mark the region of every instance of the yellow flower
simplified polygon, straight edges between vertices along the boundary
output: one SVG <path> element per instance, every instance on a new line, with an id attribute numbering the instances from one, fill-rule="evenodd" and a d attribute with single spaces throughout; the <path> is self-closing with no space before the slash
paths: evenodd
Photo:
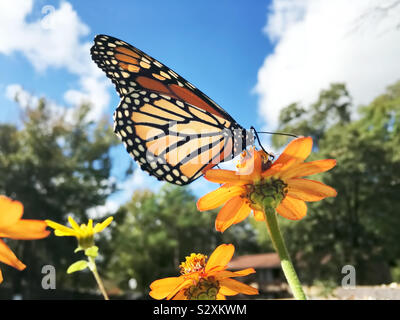
<path id="1" fill-rule="evenodd" d="M 41 220 L 22 219 L 23 211 L 23 205 L 18 201 L 14 201 L 4 196 L 0 196 L 0 238 L 7 238 L 23 240 L 31 240 L 44 238 L 49 235 L 49 231 L 46 230 L 46 223 Z M 0 261 L 13 267 L 19 270 L 25 269 L 26 265 L 21 262 L 15 255 L 2 239 L 0 239 Z M 0 271 L 0 284 L 3 280 L 1 270 Z"/>
<path id="2" fill-rule="evenodd" d="M 226 295 L 231 296 L 241 293 L 251 295 L 258 294 L 258 290 L 231 278 L 234 277 L 241 277 L 255 272 L 254 268 L 250 268 L 234 272 L 226 270 L 228 262 L 230 261 L 234 253 L 235 247 L 231 244 L 222 244 L 215 249 L 208 260 L 206 255 L 192 253 L 180 266 L 181 276 L 177 277 L 170 277 L 154 281 L 150 286 L 151 289 L 150 296 L 155 299 L 192 300 L 224 300 Z"/>
<path id="3" fill-rule="evenodd" d="M 267 206 L 275 209 L 282 216 L 291 220 L 298 220 L 303 218 L 306 214 L 307 209 L 306 202 L 322 200 L 327 197 L 334 197 L 337 193 L 334 189 L 320 182 L 302 178 L 303 177 L 329 170 L 337 164 L 333 158 L 308 162 L 304 162 L 312 150 L 312 137 L 302 137 L 291 141 L 277 160 L 272 163 L 263 151 L 252 150 L 249 154 L 245 151 L 242 155 L 242 160 L 238 167 L 238 171 L 219 169 L 208 170 L 205 175 L 206 179 L 212 182 L 223 184 L 220 188 L 207 194 L 198 200 L 197 206 L 200 211 L 205 211 L 214 209 L 224 204 L 216 219 L 216 230 L 223 232 L 232 225 L 242 221 L 253 211 L 255 219 L 259 221 L 265 220 L 265 215 L 263 209 Z"/>
<path id="4" fill-rule="evenodd" d="M 88 225 L 84 224 L 78 225 L 70 215 L 68 220 L 72 228 L 70 228 L 50 220 L 46 220 L 47 225 L 55 230 L 54 234 L 57 236 L 73 236 L 77 238 L 79 246 L 79 249 L 87 249 L 94 246 L 94 235 L 103 231 L 112 221 L 114 217 L 110 217 L 101 223 L 97 223 L 93 228 L 93 220 L 89 218 Z"/>

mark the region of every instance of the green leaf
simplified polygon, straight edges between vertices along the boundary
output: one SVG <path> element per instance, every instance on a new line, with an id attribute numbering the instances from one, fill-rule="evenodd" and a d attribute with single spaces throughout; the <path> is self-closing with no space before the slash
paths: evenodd
<path id="1" fill-rule="evenodd" d="M 69 268 L 67 270 L 67 274 L 70 274 L 74 272 L 83 270 L 87 268 L 88 266 L 88 261 L 84 260 L 79 260 L 81 261 L 78 261 L 69 266 Z"/>
<path id="2" fill-rule="evenodd" d="M 74 253 L 76 253 L 80 251 L 85 250 L 83 248 L 79 246 L 80 247 L 77 247 L 74 251 Z"/>
<path id="3" fill-rule="evenodd" d="M 100 249 L 96 246 L 92 246 L 92 247 L 86 249 L 85 251 L 85 255 L 91 257 L 96 258 L 98 254 L 98 249 Z"/>

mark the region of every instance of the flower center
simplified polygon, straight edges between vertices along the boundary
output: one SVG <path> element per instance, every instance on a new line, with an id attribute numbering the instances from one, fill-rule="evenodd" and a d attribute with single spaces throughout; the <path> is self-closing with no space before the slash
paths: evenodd
<path id="1" fill-rule="evenodd" d="M 94 235 L 93 228 L 91 228 L 88 226 L 84 224 L 83 223 L 80 227 L 80 233 L 78 239 L 78 244 L 80 248 L 85 249 L 92 247 L 94 244 Z"/>
<path id="2" fill-rule="evenodd" d="M 270 207 L 275 209 L 281 202 L 285 197 L 288 192 L 288 186 L 285 182 L 280 179 L 272 178 L 268 178 L 270 179 L 261 180 L 260 183 L 248 186 L 248 193 L 247 198 L 251 200 L 251 205 L 257 210 L 262 210 L 263 208 Z"/>
<path id="3" fill-rule="evenodd" d="M 197 254 L 193 253 L 189 256 L 187 256 L 185 262 L 182 262 L 179 267 L 180 267 L 180 273 L 183 275 L 195 272 L 203 272 L 206 264 L 207 255 L 206 257 L 204 254 Z"/>
<path id="4" fill-rule="evenodd" d="M 217 293 L 219 292 L 220 287 L 219 282 L 213 277 L 211 276 L 207 278 L 201 278 L 198 283 L 186 289 L 184 293 L 188 300 L 216 300 Z"/>

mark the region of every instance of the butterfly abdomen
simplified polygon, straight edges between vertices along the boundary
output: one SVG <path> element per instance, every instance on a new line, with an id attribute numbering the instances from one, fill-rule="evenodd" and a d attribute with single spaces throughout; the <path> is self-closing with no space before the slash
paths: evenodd
<path id="1" fill-rule="evenodd" d="M 239 126 L 239 127 L 232 129 L 234 145 L 233 146 L 232 158 L 233 158 L 242 153 L 242 151 L 246 149 L 247 147 L 255 145 L 254 144 L 254 136 L 251 130 L 247 130 Z"/>

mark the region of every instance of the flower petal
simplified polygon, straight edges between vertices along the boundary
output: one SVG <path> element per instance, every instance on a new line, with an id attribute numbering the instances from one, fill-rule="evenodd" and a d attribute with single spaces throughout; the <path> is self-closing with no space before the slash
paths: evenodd
<path id="1" fill-rule="evenodd" d="M 186 280 L 173 290 L 166 298 L 168 300 L 169 300 L 175 296 L 175 295 L 181 291 L 184 291 L 184 289 L 193 285 L 193 279 L 186 279 Z"/>
<path id="2" fill-rule="evenodd" d="M 307 212 L 307 207 L 304 201 L 297 199 L 291 197 L 287 195 L 276 209 L 277 212 L 282 216 L 288 219 L 293 220 L 299 220 L 303 218 L 306 214 Z"/>
<path id="3" fill-rule="evenodd" d="M 249 274 L 255 273 L 256 272 L 254 268 L 247 268 L 245 269 L 244 269 L 233 272 L 236 276 L 245 276 Z"/>
<path id="4" fill-rule="evenodd" d="M 0 268 L 0 285 L 3 281 L 3 278 L 2 273 Z"/>
<path id="5" fill-rule="evenodd" d="M 229 289 L 232 291 L 236 291 L 237 293 L 241 293 L 249 295 L 253 295 L 258 294 L 258 290 L 255 288 L 238 281 L 234 279 L 228 278 L 219 281 L 220 285 Z"/>
<path id="6" fill-rule="evenodd" d="M 217 231 L 223 232 L 233 224 L 237 223 L 236 221 L 236 217 L 242 218 L 245 213 L 249 214 L 250 212 L 249 208 L 244 199 L 240 196 L 236 196 L 228 201 L 219 212 L 215 221 L 215 227 Z"/>
<path id="7" fill-rule="evenodd" d="M 57 236 L 73 236 L 78 238 L 80 236 L 75 232 L 66 232 L 59 230 L 54 230 L 54 234 Z"/>
<path id="8" fill-rule="evenodd" d="M 249 178 L 251 184 L 254 180 L 259 180 L 261 176 L 262 166 L 265 154 L 264 151 L 259 151 L 254 149 L 249 152 L 249 156 L 242 160 L 242 161 L 238 169 L 239 172 L 241 176 L 244 176 Z"/>
<path id="9" fill-rule="evenodd" d="M 21 202 L 17 201 L 13 201 L 13 200 L 9 198 L 4 196 L 0 196 L 0 230 L 2 230 L 15 223 L 19 220 L 20 220 L 23 214 L 23 206 Z"/>
<path id="10" fill-rule="evenodd" d="M 291 179 L 287 181 L 288 185 L 288 196 L 301 200 L 306 201 L 318 201 L 327 197 L 333 197 L 337 195 L 337 193 L 335 189 L 320 182 L 312 180 L 304 179 Z"/>
<path id="11" fill-rule="evenodd" d="M 113 220 L 113 217 L 108 217 L 106 220 L 101 223 L 97 223 L 94 228 L 94 233 L 98 233 L 102 231 L 109 225 L 110 225 Z"/>
<path id="12" fill-rule="evenodd" d="M 80 232 L 81 230 L 81 228 L 75 220 L 70 216 L 68 216 L 68 220 L 74 231 L 75 230 L 76 232 Z"/>
<path id="13" fill-rule="evenodd" d="M 279 164 L 273 164 L 270 168 L 263 172 L 262 172 L 261 176 L 262 178 L 266 178 L 277 174 L 282 170 L 283 164 L 281 163 Z M 294 159 L 293 160 L 294 162 Z"/>
<path id="14" fill-rule="evenodd" d="M 256 221 L 265 221 L 265 213 L 262 211 L 257 210 L 253 210 L 254 217 Z"/>
<path id="15" fill-rule="evenodd" d="M 165 278 L 157 280 L 151 283 L 150 288 L 151 289 L 150 293 L 149 293 L 152 298 L 157 299 L 163 299 L 173 292 L 178 292 L 176 290 L 181 284 L 185 282 L 185 278 L 183 277 L 167 277 L 169 278 Z"/>
<path id="16" fill-rule="evenodd" d="M 231 244 L 222 244 L 216 248 L 209 258 L 206 265 L 205 270 L 206 273 L 215 269 L 219 270 L 224 269 L 233 256 L 235 249 L 233 245 Z"/>
<path id="17" fill-rule="evenodd" d="M 53 228 L 55 231 L 55 235 L 60 236 L 77 236 L 77 232 L 74 230 L 65 226 L 50 220 L 45 220 L 45 221 L 49 227 Z"/>
<path id="18" fill-rule="evenodd" d="M 216 298 L 216 300 L 226 300 L 226 297 L 222 294 L 219 292 L 218 291 Z"/>
<path id="19" fill-rule="evenodd" d="M 245 269 L 233 272 L 231 271 L 226 270 L 220 271 L 215 272 L 215 274 L 211 274 L 213 273 L 211 272 L 208 274 L 213 276 L 218 280 L 223 278 L 236 277 L 240 277 L 257 272 L 253 269 L 255 268 L 248 268 L 246 269 Z"/>
<path id="20" fill-rule="evenodd" d="M 26 240 L 41 239 L 47 237 L 51 231 L 46 230 L 47 225 L 45 221 L 39 220 L 35 220 L 23 219 L 14 224 L 6 229 L 7 230 L 0 231 L 0 237 L 5 237 L 15 239 Z"/>
<path id="21" fill-rule="evenodd" d="M 293 140 L 288 144 L 282 153 L 279 157 L 274 163 L 275 164 L 285 163 L 291 159 L 295 158 L 297 162 L 302 162 L 308 157 L 312 150 L 312 146 L 313 142 L 311 137 L 301 137 Z"/>
<path id="22" fill-rule="evenodd" d="M 15 255 L 11 250 L 5 243 L 4 241 L 0 239 L 0 261 L 13 267 L 19 270 L 22 270 L 26 268 L 26 264 L 25 266 Z"/>
<path id="23" fill-rule="evenodd" d="M 219 207 L 230 199 L 237 196 L 245 193 L 245 187 L 228 185 L 224 185 L 219 188 L 211 192 L 200 198 L 197 202 L 197 207 L 199 211 L 205 211 L 213 209 Z"/>
<path id="24" fill-rule="evenodd" d="M 323 159 L 325 160 L 320 160 L 303 163 L 298 163 L 292 166 L 286 171 L 282 172 L 281 176 L 283 179 L 287 179 L 307 176 L 327 171 L 333 168 L 336 164 L 336 160 L 332 159 Z"/>
<path id="25" fill-rule="evenodd" d="M 233 296 L 238 294 L 239 293 L 235 290 L 233 290 L 225 286 L 220 286 L 219 293 L 220 294 L 226 296 Z"/>
<path id="26" fill-rule="evenodd" d="M 87 228 L 87 232 L 92 234 L 94 233 L 93 226 L 93 219 L 89 219 L 88 221 Z"/>
<path id="27" fill-rule="evenodd" d="M 250 208 L 249 204 L 245 201 L 244 203 L 237 213 L 236 213 L 234 222 L 233 223 L 233 224 L 237 224 L 241 222 L 248 217 L 248 216 L 251 212 L 252 209 Z"/>
<path id="28" fill-rule="evenodd" d="M 241 185 L 253 183 L 249 175 L 241 175 L 236 171 L 227 170 L 223 169 L 212 169 L 214 170 L 209 170 L 205 173 L 204 177 L 209 181 L 217 183 L 228 183 L 236 185 Z"/>
<path id="29" fill-rule="evenodd" d="M 171 300 L 188 300 L 187 295 L 186 297 L 185 292 L 184 290 L 180 290 Z"/>

